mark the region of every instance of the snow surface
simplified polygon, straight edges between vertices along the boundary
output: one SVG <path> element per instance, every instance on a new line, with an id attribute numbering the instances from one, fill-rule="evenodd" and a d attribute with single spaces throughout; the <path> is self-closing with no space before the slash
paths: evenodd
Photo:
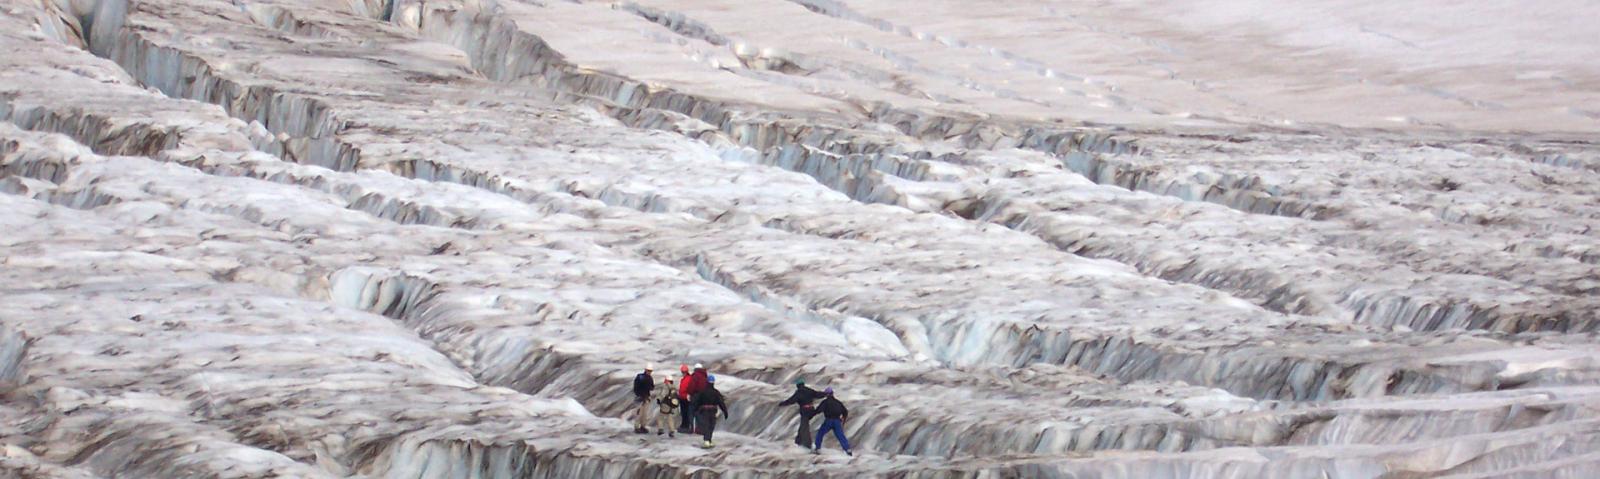
<path id="1" fill-rule="evenodd" d="M 1592 477 L 1600 472 L 1600 230 L 1600 71 L 1593 2 L 1253 1 L 1091 3 L 839 0 L 564 2 L 465 0 L 0 0 L 0 213 L 0 477 Z M 643 363 L 706 363 L 732 401 L 715 449 L 630 432 L 628 383 Z M 796 414 L 777 405 L 796 378 L 837 389 L 855 413 L 846 428 L 859 453 L 811 455 L 791 444 Z"/>

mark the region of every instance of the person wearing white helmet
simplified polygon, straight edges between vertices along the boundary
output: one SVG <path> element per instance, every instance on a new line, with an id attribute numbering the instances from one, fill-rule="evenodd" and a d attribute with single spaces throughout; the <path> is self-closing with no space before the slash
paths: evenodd
<path id="1" fill-rule="evenodd" d="M 708 373 L 703 364 L 697 363 L 693 366 L 693 371 L 687 379 L 685 386 L 681 388 L 685 394 L 688 401 L 692 402 L 697 396 L 699 392 L 705 389 L 708 382 Z M 690 411 L 690 415 L 693 420 L 691 425 L 693 433 L 699 433 L 699 422 L 696 416 L 698 411 Z"/>
<path id="2" fill-rule="evenodd" d="M 655 384 L 652 375 L 653 365 L 647 364 L 643 372 L 634 377 L 633 392 L 636 402 L 635 433 L 643 434 L 648 433 L 646 417 L 649 411 L 650 401 Z"/>
<path id="3" fill-rule="evenodd" d="M 673 427 L 673 423 L 682 405 L 678 398 L 673 379 L 669 378 L 663 379 L 662 392 L 655 401 L 658 406 L 657 417 L 657 429 L 656 434 L 660 436 L 664 432 L 670 437 L 675 437 L 676 431 Z"/>

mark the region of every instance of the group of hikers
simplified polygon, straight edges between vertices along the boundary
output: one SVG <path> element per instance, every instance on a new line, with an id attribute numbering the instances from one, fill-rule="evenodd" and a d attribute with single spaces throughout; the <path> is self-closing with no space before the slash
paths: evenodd
<path id="1" fill-rule="evenodd" d="M 661 393 L 655 393 L 657 386 L 653 377 L 653 366 L 647 364 L 643 372 L 635 377 L 633 385 L 636 414 L 634 419 L 635 433 L 648 434 L 649 430 L 647 418 L 653 406 L 656 411 L 656 434 L 674 437 L 679 433 L 703 435 L 703 448 L 711 448 L 719 411 L 723 420 L 729 417 L 725 398 L 716 388 L 714 375 L 708 373 L 702 364 L 695 364 L 692 369 L 687 365 L 680 365 L 680 379 L 675 383 L 671 377 L 662 379 Z M 800 418 L 795 444 L 811 449 L 813 454 L 820 454 L 822 442 L 830 430 L 846 454 L 854 456 L 842 426 L 849 416 L 847 408 L 836 398 L 831 387 L 820 392 L 806 386 L 803 378 L 794 381 L 795 391 L 790 397 L 780 402 L 778 406 L 797 405 Z M 812 419 L 820 413 L 824 419 L 814 438 L 810 427 Z M 673 419 L 676 415 L 678 424 L 674 428 Z"/>

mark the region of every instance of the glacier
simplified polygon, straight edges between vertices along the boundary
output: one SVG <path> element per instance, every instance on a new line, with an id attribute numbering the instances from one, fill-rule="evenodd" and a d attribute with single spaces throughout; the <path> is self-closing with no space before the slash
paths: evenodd
<path id="1" fill-rule="evenodd" d="M 1589 27 L 1600 9 L 1586 2 L 1422 2 L 1210 0 L 1186 3 L 989 2 L 852 0 L 652 1 L 460 0 L 0 0 L 0 213 L 0 478 L 189 477 L 513 478 L 518 477 L 1027 477 L 1588 478 L 1600 472 L 1600 115 L 1600 46 Z M 644 364 L 706 364 L 731 402 L 715 448 L 631 432 L 630 380 Z M 834 388 L 855 413 L 845 427 L 857 454 L 812 454 L 790 443 L 798 416 L 779 403 L 796 379 Z"/>

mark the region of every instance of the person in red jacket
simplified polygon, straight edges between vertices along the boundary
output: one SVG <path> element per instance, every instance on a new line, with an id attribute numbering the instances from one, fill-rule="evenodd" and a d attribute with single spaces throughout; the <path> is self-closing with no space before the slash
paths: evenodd
<path id="1" fill-rule="evenodd" d="M 703 390 L 706 389 L 708 382 L 707 378 L 708 374 L 705 368 L 702 364 L 696 363 L 690 378 L 690 386 L 687 392 L 691 397 Z"/>
<path id="2" fill-rule="evenodd" d="M 684 380 L 680 390 L 689 401 L 693 400 L 697 394 L 706 389 L 707 381 L 707 373 L 702 363 L 695 363 L 693 371 L 688 378 Z M 691 433 L 699 433 L 699 421 L 694 421 L 691 413 Z"/>
<path id="3" fill-rule="evenodd" d="M 679 409 L 681 417 L 678 432 L 683 433 L 694 433 L 692 415 L 693 413 L 688 406 L 692 398 L 688 391 L 691 383 L 691 373 L 688 364 L 681 364 L 677 392 L 678 398 L 683 406 Z"/>

